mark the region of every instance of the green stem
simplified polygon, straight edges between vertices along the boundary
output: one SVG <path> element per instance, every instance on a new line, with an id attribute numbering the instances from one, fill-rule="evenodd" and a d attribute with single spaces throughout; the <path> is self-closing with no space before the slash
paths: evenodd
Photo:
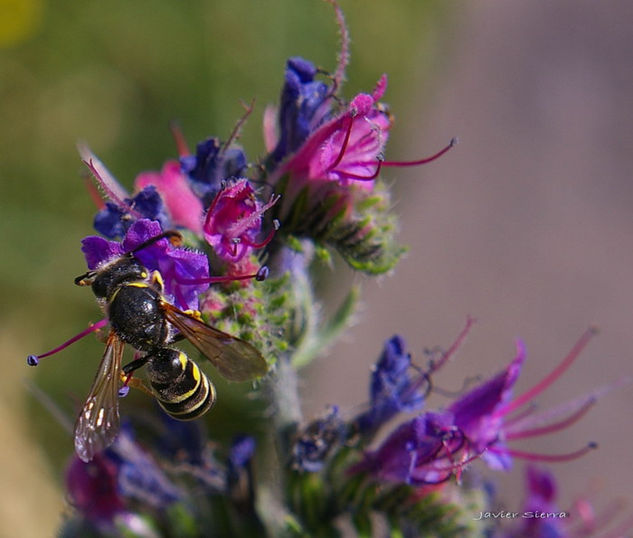
<path id="1" fill-rule="evenodd" d="M 268 393 L 271 416 L 271 427 L 264 441 L 266 446 L 265 455 L 260 467 L 260 477 L 257 494 L 257 510 L 269 536 L 273 537 L 298 535 L 294 530 L 298 524 L 293 514 L 288 511 L 285 494 L 287 471 L 287 459 L 293 436 L 302 420 L 302 415 L 298 391 L 298 376 L 288 357 L 280 357 L 276 364 L 275 369 L 265 380 L 265 389 Z"/>

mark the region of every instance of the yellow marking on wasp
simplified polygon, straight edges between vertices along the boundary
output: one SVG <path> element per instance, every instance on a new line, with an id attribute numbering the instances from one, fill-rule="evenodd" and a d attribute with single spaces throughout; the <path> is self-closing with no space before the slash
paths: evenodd
<path id="1" fill-rule="evenodd" d="M 193 406 L 181 411 L 175 412 L 170 410 L 169 414 L 173 416 L 177 416 L 190 414 L 194 412 L 204 405 L 208 401 L 206 396 L 202 399 Z M 210 390 L 210 388 L 208 380 L 206 376 L 201 380 L 205 388 L 204 394 L 211 392 L 211 403 L 215 402 L 215 390 Z M 182 400 L 179 399 L 178 402 L 174 400 L 171 402 L 164 402 L 166 403 L 178 403 Z"/>
<path id="2" fill-rule="evenodd" d="M 199 388 L 202 376 L 198 367 L 195 363 L 192 362 L 192 374 L 195 382 L 195 386 L 188 391 L 171 399 L 166 403 L 170 403 L 177 404 L 182 402 L 194 395 Z M 180 362 L 183 367 L 183 372 L 188 360 L 184 354 L 185 353 L 180 353 L 179 358 Z M 207 385 L 206 376 L 203 378 L 203 384 Z"/>
<path id="3" fill-rule="evenodd" d="M 117 287 L 112 295 L 110 299 L 110 302 L 113 302 L 115 298 L 119 292 L 121 288 L 119 287 Z"/>
<path id="4" fill-rule="evenodd" d="M 128 286 L 142 288 L 147 288 L 149 287 L 147 283 L 141 282 L 131 282 L 124 285 Z"/>
<path id="5" fill-rule="evenodd" d="M 191 309 L 189 309 L 182 312 L 184 313 L 192 317 L 193 317 L 199 321 L 203 321 L 202 316 L 200 311 Z"/>
<path id="6" fill-rule="evenodd" d="M 141 278 L 146 279 L 148 276 L 147 272 L 143 271 L 142 273 L 141 271 Z"/>
<path id="7" fill-rule="evenodd" d="M 151 282 L 154 284 L 158 284 L 158 285 L 161 290 L 164 289 L 164 282 L 161 274 L 158 270 L 154 270 L 152 273 L 151 278 Z"/>

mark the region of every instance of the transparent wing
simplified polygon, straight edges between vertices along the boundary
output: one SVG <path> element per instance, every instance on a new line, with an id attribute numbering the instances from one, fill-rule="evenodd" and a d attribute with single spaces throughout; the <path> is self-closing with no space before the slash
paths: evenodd
<path id="1" fill-rule="evenodd" d="M 83 408 L 76 421 L 74 438 L 75 450 L 80 459 L 86 462 L 90 461 L 96 453 L 108 447 L 115 439 L 119 431 L 118 387 L 121 369 L 121 362 L 125 344 L 116 336 L 114 332 L 110 332 L 106 345 L 105 351 L 92 386 Z"/>
<path id="2" fill-rule="evenodd" d="M 173 305 L 163 301 L 161 305 L 168 321 L 176 327 L 218 370 L 225 378 L 231 381 L 248 381 L 264 375 L 268 372 L 267 362 L 258 350 L 250 344 L 204 323 L 192 315 L 182 311 Z"/>

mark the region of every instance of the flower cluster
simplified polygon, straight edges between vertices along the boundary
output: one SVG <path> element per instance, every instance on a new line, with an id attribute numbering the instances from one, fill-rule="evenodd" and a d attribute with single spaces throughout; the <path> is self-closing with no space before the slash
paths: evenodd
<path id="1" fill-rule="evenodd" d="M 387 340 L 368 378 L 368 401 L 354 413 L 334 405 L 310 422 L 302 418 L 296 373 L 337 337 L 353 315 L 359 289 L 352 287 L 331 316 L 323 317 L 310 276 L 313 265 L 326 260 L 335 268 L 337 257 L 357 271 L 374 276 L 392 271 L 405 249 L 395 241 L 397 218 L 390 210 L 389 191 L 380 176 L 387 167 L 420 165 L 441 157 L 455 142 L 427 158 L 410 161 L 386 160 L 386 143 L 396 122 L 383 101 L 387 88 L 387 75 L 378 76 L 376 87 L 347 99 L 342 95 L 350 38 L 336 0 L 327 0 L 334 8 L 341 37 L 341 51 L 334 73 L 326 73 L 304 57 L 287 60 L 279 103 L 264 110 L 265 154 L 253 160 L 238 143 L 238 134 L 252 107 L 227 138 L 207 137 L 191 153 L 181 131 L 173 127 L 178 152 L 156 172 L 140 172 L 128 191 L 85 145 L 79 151 L 93 177 L 98 208 L 93 224 L 98 234 L 84 237 L 81 247 L 89 270 L 75 280 L 78 285 L 91 285 L 105 317 L 52 351 L 27 357 L 31 366 L 89 334 L 109 327 L 103 359 L 74 429 L 76 446 L 85 447 L 69 463 L 66 478 L 69 500 L 76 510 L 64 525 L 62 536 L 341 536 L 344 524 L 363 536 L 375 535 L 381 527 L 398 536 L 565 536 L 565 527 L 557 521 L 536 521 L 525 527 L 498 528 L 476 521 L 473 515 L 490 509 L 493 502 L 476 471 L 478 461 L 495 470 L 509 470 L 515 460 L 552 462 L 572 460 L 595 448 L 595 444 L 552 455 L 521 450 L 521 439 L 555 433 L 579 420 L 608 388 L 538 413 L 530 403 L 571 367 L 595 332 L 587 330 L 564 359 L 537 385 L 516 397 L 513 393 L 527 357 L 524 345 L 518 342 L 516 355 L 498 374 L 465 390 L 444 407 L 429 407 L 435 373 L 457 353 L 474 322 L 471 318 L 450 347 L 430 354 L 427 364 L 418 364 L 401 335 Z M 200 417 L 216 402 L 216 388 L 194 361 L 207 358 L 228 381 L 253 381 L 251 398 L 244 398 L 229 411 L 231 432 L 208 437 L 203 421 L 175 421 Z M 530 466 L 526 510 L 555 511 L 555 491 L 550 476 Z M 125 401 L 125 419 L 120 427 L 119 399 L 135 387 L 161 404 L 152 412 Z M 202 355 L 189 359 L 177 346 L 187 339 Z M 134 360 L 121 367 L 124 343 L 134 347 Z M 218 384 L 218 401 L 231 401 L 231 391 Z"/>

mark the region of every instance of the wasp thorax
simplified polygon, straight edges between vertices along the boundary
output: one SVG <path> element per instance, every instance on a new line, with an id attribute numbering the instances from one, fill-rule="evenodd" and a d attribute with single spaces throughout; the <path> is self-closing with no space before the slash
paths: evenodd
<path id="1" fill-rule="evenodd" d="M 135 258 L 127 256 L 117 260 L 98 272 L 92 283 L 92 290 L 96 297 L 110 299 L 119 287 L 126 282 L 132 282 L 146 279 L 148 275 L 146 268 L 141 265 Z"/>

